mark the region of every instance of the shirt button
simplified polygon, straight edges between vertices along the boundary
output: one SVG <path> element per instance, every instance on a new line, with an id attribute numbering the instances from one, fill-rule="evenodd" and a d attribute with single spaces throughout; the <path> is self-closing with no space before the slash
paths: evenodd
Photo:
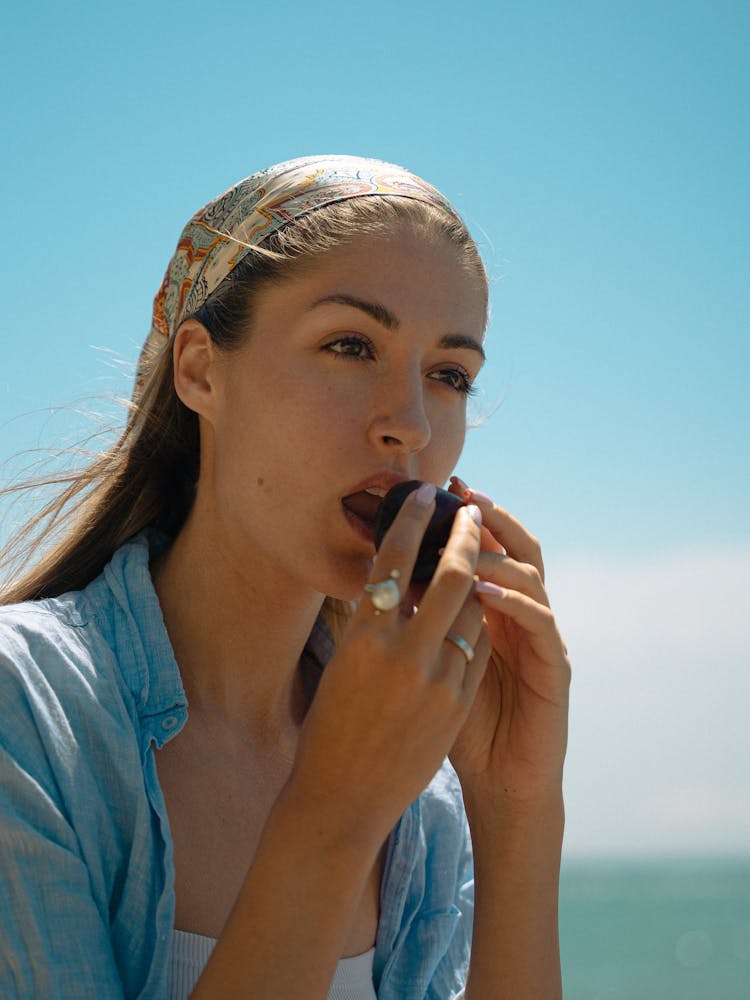
<path id="1" fill-rule="evenodd" d="M 178 720 L 176 716 L 168 716 L 162 720 L 162 729 L 165 731 L 170 731 L 174 729 L 178 724 Z"/>

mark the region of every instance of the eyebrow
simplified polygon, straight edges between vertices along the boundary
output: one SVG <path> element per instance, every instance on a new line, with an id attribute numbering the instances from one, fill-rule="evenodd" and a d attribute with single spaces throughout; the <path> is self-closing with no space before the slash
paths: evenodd
<path id="1" fill-rule="evenodd" d="M 473 338 L 465 335 L 457 334 L 452 334 L 442 337 L 439 343 L 439 346 L 446 349 L 455 348 L 471 349 L 480 355 L 483 364 L 486 359 L 486 354 L 483 348 L 479 342 Z"/>
<path id="2" fill-rule="evenodd" d="M 310 308 L 314 308 L 327 304 L 338 304 L 352 307 L 364 312 L 370 316 L 389 331 L 396 330 L 400 325 L 400 321 L 393 313 L 380 303 L 371 302 L 347 294 L 339 293 L 326 296 L 313 302 Z M 481 343 L 472 337 L 461 334 L 448 334 L 440 339 L 439 346 L 443 348 L 467 349 L 472 350 L 480 355 L 482 362 L 486 361 L 486 355 Z"/>
<path id="3" fill-rule="evenodd" d="M 331 303 L 354 307 L 368 314 L 388 330 L 396 330 L 400 324 L 398 318 L 382 304 L 371 302 L 346 294 L 332 294 L 317 300 L 312 304 L 311 308 Z"/>

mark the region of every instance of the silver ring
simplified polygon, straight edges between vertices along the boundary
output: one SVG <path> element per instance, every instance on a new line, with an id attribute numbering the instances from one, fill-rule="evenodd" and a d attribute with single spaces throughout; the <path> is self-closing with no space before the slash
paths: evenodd
<path id="1" fill-rule="evenodd" d="M 448 632 L 445 637 L 445 640 L 450 642 L 460 650 L 464 656 L 467 665 L 474 659 L 474 650 L 469 642 L 456 632 Z"/>
<path id="2" fill-rule="evenodd" d="M 377 616 L 384 611 L 389 611 L 396 608 L 401 604 L 402 596 L 397 582 L 401 573 L 395 569 L 390 572 L 389 578 L 374 584 L 365 584 L 364 589 L 370 596 L 370 600 Z"/>

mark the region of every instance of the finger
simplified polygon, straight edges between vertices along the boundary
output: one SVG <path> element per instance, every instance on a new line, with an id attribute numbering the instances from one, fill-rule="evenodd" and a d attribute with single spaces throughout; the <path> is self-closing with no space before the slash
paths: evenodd
<path id="1" fill-rule="evenodd" d="M 455 621 L 472 589 L 480 542 L 478 512 L 475 507 L 462 507 L 457 511 L 449 538 L 432 579 L 420 604 L 419 613 L 414 620 L 415 640 L 436 651 L 446 631 L 447 624 Z"/>
<path id="2" fill-rule="evenodd" d="M 484 609 L 476 595 L 470 593 L 457 617 L 445 634 L 442 653 L 442 661 L 449 673 L 458 672 L 462 680 L 464 671 L 472 660 L 474 655 L 476 646 L 484 626 Z M 468 644 L 468 651 L 464 644 Z"/>
<path id="3" fill-rule="evenodd" d="M 467 664 L 463 679 L 462 689 L 467 705 L 472 704 L 487 668 L 492 648 L 491 640 L 487 629 L 484 625 L 474 645 L 474 657 L 471 663 Z"/>
<path id="4" fill-rule="evenodd" d="M 496 586 L 495 584 L 480 581 L 475 584 L 475 591 L 479 599 L 484 606 L 500 612 L 512 620 L 524 631 L 530 646 L 539 659 L 551 665 L 559 665 L 567 662 L 565 648 L 552 612 L 548 606 L 540 604 L 524 594 Z"/>
<path id="5" fill-rule="evenodd" d="M 476 504 L 481 511 L 483 524 L 510 555 L 519 561 L 532 564 L 538 571 L 544 581 L 544 568 L 540 543 L 520 522 L 505 510 L 496 505 L 490 497 L 469 487 L 456 477 L 451 477 L 451 485 L 455 493 L 468 503 Z"/>
<path id="6" fill-rule="evenodd" d="M 508 589 L 520 592 L 544 605 L 549 605 L 549 600 L 540 574 L 536 567 L 528 563 L 522 563 L 506 555 L 484 551 L 479 554 L 476 570 L 476 575 L 479 579 L 491 582 Z"/>
<path id="7" fill-rule="evenodd" d="M 366 586 L 366 598 L 360 602 L 358 612 L 362 614 L 378 613 L 382 611 L 395 610 L 377 606 L 384 590 L 377 591 L 372 587 L 392 581 L 390 591 L 385 591 L 389 596 L 396 586 L 402 600 L 413 570 L 424 533 L 434 508 L 435 486 L 424 482 L 418 489 L 409 494 L 384 537 L 374 560 L 370 580 Z M 397 613 L 393 618 L 398 619 Z"/>

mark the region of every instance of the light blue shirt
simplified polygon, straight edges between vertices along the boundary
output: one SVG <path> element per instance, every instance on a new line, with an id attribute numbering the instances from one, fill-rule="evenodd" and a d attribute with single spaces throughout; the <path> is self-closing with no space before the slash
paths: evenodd
<path id="1" fill-rule="evenodd" d="M 0 994 L 6 1000 L 38 998 L 61 1000 L 162 1000 L 166 997 L 168 956 L 175 909 L 173 848 L 165 805 L 157 777 L 154 751 L 179 732 L 187 719 L 187 701 L 149 572 L 149 543 L 144 533 L 120 548 L 100 576 L 84 589 L 53 599 L 0 608 Z M 374 980 L 379 1000 L 453 1000 L 464 987 L 469 960 L 473 906 L 473 871 L 469 836 L 458 779 L 447 761 L 421 796 L 407 809 L 390 836 L 381 893 L 381 913 L 376 942 Z M 317 629 L 306 652 L 325 661 L 327 637 Z"/>

